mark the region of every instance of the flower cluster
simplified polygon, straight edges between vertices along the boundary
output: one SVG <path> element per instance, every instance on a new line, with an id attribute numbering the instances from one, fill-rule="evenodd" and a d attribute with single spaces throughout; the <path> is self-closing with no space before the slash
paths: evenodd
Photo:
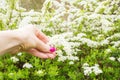
<path id="1" fill-rule="evenodd" d="M 58 56 L 58 61 L 73 60 L 71 61 L 78 60 L 79 60 L 77 56 L 73 56 L 77 54 L 75 52 L 74 49 L 75 45 L 74 47 L 75 44 L 74 43 L 67 41 L 69 40 L 68 37 L 71 38 L 72 37 L 72 33 L 64 33 L 60 35 L 54 35 L 54 36 L 50 38 L 50 40 L 48 44 L 52 44 L 56 46 L 58 48 L 57 51 L 56 51 L 59 57 Z M 67 36 L 67 40 L 66 38 Z M 65 55 L 64 56 L 64 54 L 65 54 Z"/>
<path id="2" fill-rule="evenodd" d="M 117 59 L 118 62 L 120 62 L 120 58 L 110 57 L 108 58 L 112 61 L 115 61 Z"/>
<path id="3" fill-rule="evenodd" d="M 10 58 L 12 59 L 11 60 L 15 63 L 19 61 L 20 60 L 16 57 L 14 56 Z"/>
<path id="4" fill-rule="evenodd" d="M 96 66 L 92 66 L 90 67 L 88 63 L 84 63 L 83 66 L 84 71 L 84 75 L 85 75 L 89 76 L 91 73 L 95 73 L 95 75 L 99 75 L 99 74 L 103 72 L 101 71 L 103 70 L 99 69 L 99 65 L 97 64 L 94 65 Z"/>
<path id="5" fill-rule="evenodd" d="M 29 68 L 27 69 L 34 67 L 29 63 L 25 63 L 23 66 L 23 68 Z"/>

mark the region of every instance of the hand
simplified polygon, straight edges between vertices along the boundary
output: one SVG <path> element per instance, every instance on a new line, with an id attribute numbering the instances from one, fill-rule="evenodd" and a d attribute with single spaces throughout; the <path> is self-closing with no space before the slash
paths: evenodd
<path id="1" fill-rule="evenodd" d="M 16 30 L 20 33 L 17 33 L 20 35 L 20 39 L 22 43 L 21 47 L 22 45 L 22 51 L 24 51 L 28 52 L 33 55 L 41 58 L 51 58 L 51 59 L 55 58 L 56 54 L 55 52 L 50 52 L 50 47 L 51 46 L 47 45 L 47 43 L 49 40 L 47 36 L 43 33 L 37 29 L 37 28 L 32 25 L 27 25 L 26 27 Z"/>

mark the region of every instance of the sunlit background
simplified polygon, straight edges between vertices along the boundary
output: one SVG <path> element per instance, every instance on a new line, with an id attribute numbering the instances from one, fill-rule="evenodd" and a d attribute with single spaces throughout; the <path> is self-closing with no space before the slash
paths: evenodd
<path id="1" fill-rule="evenodd" d="M 20 0 L 20 5 L 28 10 L 35 9 L 33 10 L 37 10 L 37 11 L 41 9 L 43 4 L 45 0 Z"/>

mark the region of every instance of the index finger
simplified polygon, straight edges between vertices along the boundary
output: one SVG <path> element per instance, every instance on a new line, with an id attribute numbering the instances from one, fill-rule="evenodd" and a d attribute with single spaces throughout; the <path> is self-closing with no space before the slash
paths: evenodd
<path id="1" fill-rule="evenodd" d="M 36 33 L 37 38 L 38 38 L 44 42 L 45 43 L 49 42 L 49 38 L 42 32 L 37 30 Z"/>

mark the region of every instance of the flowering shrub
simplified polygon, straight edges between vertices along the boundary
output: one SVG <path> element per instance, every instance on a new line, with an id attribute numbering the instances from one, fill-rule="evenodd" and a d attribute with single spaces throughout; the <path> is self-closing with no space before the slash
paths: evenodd
<path id="1" fill-rule="evenodd" d="M 51 38 L 49 44 L 51 44 L 57 47 L 57 54 L 58 56 L 53 60 L 43 60 L 25 53 L 23 52 L 13 56 L 11 56 L 7 54 L 1 57 L 0 58 L 0 79 L 10 80 L 12 79 L 19 80 L 119 80 L 120 78 L 119 74 L 120 72 L 120 1 L 118 0 L 63 0 L 46 0 L 44 3 L 42 8 L 40 12 L 35 12 L 37 11 L 32 10 L 28 12 L 23 8 L 22 9 L 19 5 L 18 0 L 0 0 L 0 26 L 1 30 L 9 29 L 13 29 L 17 28 L 22 27 L 27 24 L 34 24 L 47 35 Z"/>

